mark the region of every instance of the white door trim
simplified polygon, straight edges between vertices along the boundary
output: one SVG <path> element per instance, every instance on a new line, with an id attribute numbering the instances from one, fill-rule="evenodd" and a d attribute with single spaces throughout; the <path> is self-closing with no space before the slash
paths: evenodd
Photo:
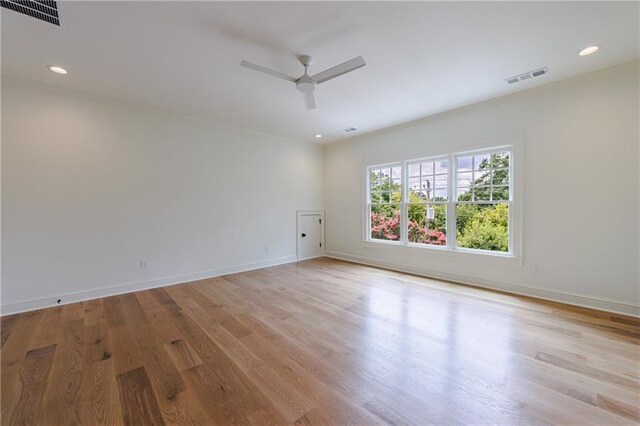
<path id="1" fill-rule="evenodd" d="M 296 231 L 296 252 L 298 260 L 302 260 L 320 257 L 323 257 L 325 254 L 325 227 L 324 210 L 297 210 Z M 307 215 L 319 215 L 321 220 L 320 227 L 320 234 L 321 252 L 319 255 L 309 256 L 301 256 L 300 251 L 300 231 L 299 227 L 300 221 L 300 217 Z"/>

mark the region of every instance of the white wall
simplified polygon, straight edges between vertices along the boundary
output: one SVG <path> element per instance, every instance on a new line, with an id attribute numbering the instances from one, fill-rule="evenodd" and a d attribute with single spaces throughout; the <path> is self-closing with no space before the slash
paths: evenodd
<path id="1" fill-rule="evenodd" d="M 2 313 L 51 305 L 61 296 L 65 302 L 219 274 L 225 272 L 295 260 L 296 250 L 296 209 L 322 209 L 322 147 L 315 146 L 112 102 L 13 78 L 2 77 Z M 140 270 L 140 259 L 149 259 L 149 269 Z"/>
<path id="2" fill-rule="evenodd" d="M 639 83 L 638 62 L 483 103 L 326 146 L 324 163 L 327 255 L 557 300 L 640 315 L 639 236 Z M 445 255 L 426 249 L 363 244 L 362 236 L 365 165 L 422 155 L 449 147 L 460 147 L 480 141 L 505 138 L 514 137 L 523 139 L 524 165 L 523 263 L 478 255 Z M 540 265 L 540 273 L 533 273 L 533 265 Z"/>

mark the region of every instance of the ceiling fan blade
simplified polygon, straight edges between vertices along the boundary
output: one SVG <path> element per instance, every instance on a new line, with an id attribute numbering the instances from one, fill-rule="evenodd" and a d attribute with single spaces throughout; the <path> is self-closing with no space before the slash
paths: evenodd
<path id="1" fill-rule="evenodd" d="M 240 65 L 244 67 L 276 77 L 282 79 L 292 82 L 296 82 L 296 78 L 290 76 L 281 72 L 270 69 L 250 62 L 242 60 Z"/>
<path id="2" fill-rule="evenodd" d="M 314 92 L 305 92 L 307 93 L 303 93 L 303 96 L 305 103 L 307 109 L 314 109 L 316 108 L 315 99 L 313 93 Z"/>
<path id="3" fill-rule="evenodd" d="M 337 77 L 347 73 L 353 71 L 366 65 L 366 63 L 362 57 L 358 56 L 350 60 L 338 65 L 311 76 L 314 81 L 319 84 Z"/>

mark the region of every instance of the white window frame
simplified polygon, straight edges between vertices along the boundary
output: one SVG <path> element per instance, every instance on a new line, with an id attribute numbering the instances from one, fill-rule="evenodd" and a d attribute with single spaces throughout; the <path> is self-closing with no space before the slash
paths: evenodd
<path id="1" fill-rule="evenodd" d="M 366 188 L 365 192 L 366 196 L 365 203 L 366 218 L 365 219 L 368 241 L 378 243 L 397 245 L 401 245 L 406 231 L 404 231 L 406 220 L 404 211 L 405 207 L 405 171 L 403 162 L 388 162 L 390 163 L 385 163 L 368 166 L 366 169 Z M 370 184 L 371 170 L 381 168 L 391 168 L 397 166 L 401 166 L 401 188 L 400 215 L 401 219 L 400 226 L 400 240 L 384 240 L 371 238 L 371 199 Z"/>
<path id="2" fill-rule="evenodd" d="M 507 258 L 522 261 L 522 179 L 523 175 L 522 154 L 523 145 L 521 138 L 511 138 L 506 140 L 484 142 L 465 146 L 429 155 L 415 156 L 399 158 L 395 161 L 366 165 L 364 172 L 366 176 L 364 191 L 365 209 L 364 207 L 365 219 L 363 229 L 363 246 L 379 248 L 391 245 L 405 249 L 427 250 L 435 253 L 449 256 L 486 255 L 498 258 Z M 456 236 L 456 205 L 460 204 L 457 200 L 457 158 L 462 156 L 496 152 L 502 150 L 510 150 L 509 173 L 509 187 L 510 195 L 509 200 L 494 201 L 490 200 L 481 202 L 483 204 L 505 203 L 509 205 L 509 251 L 505 252 L 457 247 Z M 415 162 L 440 160 L 447 158 L 449 162 L 447 212 L 447 246 L 442 246 L 408 242 L 407 220 L 409 200 L 409 178 L 408 165 Z M 399 241 L 380 240 L 371 238 L 370 205 L 370 185 L 369 178 L 371 169 L 391 166 L 400 164 L 402 171 L 401 231 Z"/>
<path id="3" fill-rule="evenodd" d="M 449 214 L 452 191 L 451 184 L 451 155 L 440 155 L 435 156 L 406 160 L 402 162 L 403 172 L 403 192 L 404 210 L 406 213 L 403 218 L 405 225 L 403 229 L 405 238 L 400 241 L 404 242 L 407 246 L 416 247 L 421 247 L 426 246 L 429 248 L 440 250 L 447 250 L 449 247 L 449 241 L 450 223 Z M 447 187 L 447 202 L 426 202 L 423 204 L 439 204 L 447 206 L 447 245 L 443 246 L 428 244 L 408 242 L 408 216 L 409 196 L 409 164 L 415 163 L 434 162 L 446 159 L 448 163 L 448 170 L 447 174 L 448 178 Z M 434 185 L 434 194 L 435 192 L 435 183 Z"/>

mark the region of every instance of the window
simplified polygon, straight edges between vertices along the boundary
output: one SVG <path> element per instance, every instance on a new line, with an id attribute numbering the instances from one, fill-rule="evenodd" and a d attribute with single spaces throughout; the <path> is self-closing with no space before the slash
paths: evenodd
<path id="1" fill-rule="evenodd" d="M 367 218 L 367 240 L 390 242 L 397 244 L 453 250 L 513 254 L 512 210 L 512 147 L 503 147 L 465 153 L 454 153 L 444 156 L 412 160 L 381 166 L 368 167 Z"/>
<path id="2" fill-rule="evenodd" d="M 369 202 L 370 230 L 369 234 L 371 239 L 394 241 L 399 241 L 401 237 L 400 227 L 401 217 L 402 189 L 402 165 L 389 165 L 391 166 L 378 167 L 369 169 Z"/>
<path id="3" fill-rule="evenodd" d="M 447 242 L 447 207 L 449 179 L 448 166 L 448 158 L 438 159 L 425 161 L 407 162 L 408 173 L 407 240 L 410 243 L 446 246 Z"/>
<path id="4" fill-rule="evenodd" d="M 499 150 L 473 154 L 467 154 L 456 156 L 456 189 L 457 199 L 455 204 L 456 218 L 456 241 L 457 247 L 502 252 L 509 252 L 509 222 L 510 192 L 510 150 Z"/>

